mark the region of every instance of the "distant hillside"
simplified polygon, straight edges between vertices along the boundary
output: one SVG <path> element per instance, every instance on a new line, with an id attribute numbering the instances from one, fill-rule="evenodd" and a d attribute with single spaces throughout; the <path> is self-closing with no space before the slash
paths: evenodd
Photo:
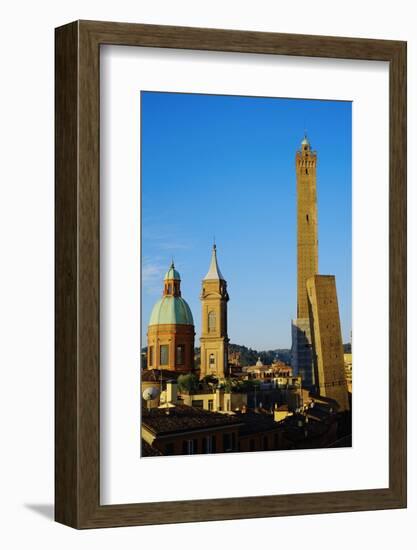
<path id="1" fill-rule="evenodd" d="M 279 349 L 262 351 L 235 344 L 229 344 L 229 352 L 236 352 L 240 353 L 240 362 L 241 366 L 247 366 L 255 364 L 259 356 L 263 363 L 267 365 L 272 363 L 273 361 L 278 360 L 288 363 L 290 362 L 290 349 Z"/>
<path id="2" fill-rule="evenodd" d="M 286 363 L 290 363 L 290 349 L 281 349 L 261 351 L 235 344 L 229 344 L 229 353 L 237 352 L 240 353 L 240 362 L 241 366 L 247 366 L 254 365 L 260 356 L 262 362 L 266 365 L 270 364 L 277 359 Z M 195 364 L 198 368 L 200 364 L 200 347 L 195 347 L 194 350 Z M 143 368 L 146 368 L 146 361 L 147 347 L 143 347 L 141 350 Z"/>
<path id="3" fill-rule="evenodd" d="M 255 364 L 259 357 L 264 364 L 267 365 L 271 364 L 274 360 L 279 360 L 289 365 L 291 361 L 291 349 L 278 349 L 263 351 L 255 350 L 241 345 L 233 344 L 229 344 L 229 353 L 237 352 L 240 353 L 240 366 L 249 366 Z M 198 369 L 200 365 L 200 347 L 195 347 L 195 365 Z M 142 364 L 143 368 L 146 368 L 146 357 L 147 347 L 142 347 Z M 343 344 L 344 353 L 351 353 L 351 343 Z"/>

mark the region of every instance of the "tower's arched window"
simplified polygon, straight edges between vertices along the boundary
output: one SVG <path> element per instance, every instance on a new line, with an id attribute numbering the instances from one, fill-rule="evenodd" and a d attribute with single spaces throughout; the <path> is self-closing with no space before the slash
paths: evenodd
<path id="1" fill-rule="evenodd" d="M 214 332 L 216 329 L 216 314 L 214 311 L 210 311 L 208 315 L 208 328 L 209 332 Z"/>
<path id="2" fill-rule="evenodd" d="M 212 354 L 210 354 L 209 358 L 209 362 L 210 368 L 215 368 L 215 356 L 212 352 Z"/>

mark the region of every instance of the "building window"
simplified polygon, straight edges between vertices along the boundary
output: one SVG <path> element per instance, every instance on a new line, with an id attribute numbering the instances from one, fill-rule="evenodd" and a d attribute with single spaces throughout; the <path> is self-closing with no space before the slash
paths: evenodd
<path id="1" fill-rule="evenodd" d="M 201 409 L 203 409 L 203 400 L 192 400 L 192 406 Z"/>
<path id="2" fill-rule="evenodd" d="M 179 365 L 184 365 L 184 362 L 185 346 L 182 344 L 176 346 L 176 364 Z"/>
<path id="3" fill-rule="evenodd" d="M 168 294 L 171 295 L 172 293 L 172 285 L 170 282 L 168 285 Z"/>
<path id="4" fill-rule="evenodd" d="M 151 346 L 149 347 L 148 356 L 148 360 L 149 366 L 152 366 L 153 364 L 153 346 Z"/>
<path id="5" fill-rule="evenodd" d="M 249 450 L 251 451 L 255 451 L 255 440 L 253 439 L 251 439 L 249 443 Z"/>
<path id="6" fill-rule="evenodd" d="M 209 362 L 210 368 L 214 369 L 215 367 L 215 356 L 214 354 L 210 354 L 209 358 Z"/>
<path id="7" fill-rule="evenodd" d="M 169 359 L 169 346 L 167 345 L 161 345 L 160 348 L 160 365 L 163 366 L 168 365 Z"/>
<path id="8" fill-rule="evenodd" d="M 183 454 L 190 455 L 195 454 L 197 445 L 197 440 L 184 440 L 183 443 Z"/>
<path id="9" fill-rule="evenodd" d="M 214 407 L 213 399 L 209 400 L 208 401 L 208 409 L 209 411 L 213 411 Z"/>
<path id="10" fill-rule="evenodd" d="M 211 451 L 212 453 L 216 453 L 216 437 L 217 436 L 213 435 L 211 437 Z"/>
<path id="11" fill-rule="evenodd" d="M 210 436 L 206 436 L 208 437 L 204 437 L 202 441 L 202 450 L 203 454 L 208 454 L 212 452 L 212 449 L 211 445 L 212 441 L 212 437 Z"/>
<path id="12" fill-rule="evenodd" d="M 170 456 L 174 454 L 174 443 L 169 443 L 165 445 L 165 453 L 163 453 L 167 456 Z"/>
<path id="13" fill-rule="evenodd" d="M 279 444 L 279 438 L 278 433 L 275 433 L 274 436 L 274 447 L 277 451 Z"/>
<path id="14" fill-rule="evenodd" d="M 263 450 L 268 450 L 268 438 L 269 437 L 265 436 L 263 438 Z"/>
<path id="15" fill-rule="evenodd" d="M 210 311 L 208 317 L 208 328 L 209 332 L 214 332 L 216 329 L 216 314 L 214 311 Z"/>
<path id="16" fill-rule="evenodd" d="M 230 452 L 232 449 L 231 444 L 232 446 L 231 439 L 231 434 L 226 434 L 223 434 L 223 452 Z"/>

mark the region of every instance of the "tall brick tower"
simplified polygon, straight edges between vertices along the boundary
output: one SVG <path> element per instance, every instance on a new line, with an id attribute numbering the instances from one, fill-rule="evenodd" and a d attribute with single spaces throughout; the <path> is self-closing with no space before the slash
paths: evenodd
<path id="1" fill-rule="evenodd" d="M 345 375 L 343 346 L 336 286 L 335 275 L 316 275 L 307 280 L 307 290 L 309 301 L 310 324 L 313 348 L 313 360 L 316 390 L 319 395 L 331 398 L 338 402 L 340 411 L 345 411 L 349 409 L 348 389 Z"/>
<path id="2" fill-rule="evenodd" d="M 227 284 L 218 266 L 216 246 L 214 243 L 212 252 L 212 256 L 209 270 L 202 282 L 201 300 L 202 304 L 201 349 L 201 364 L 200 377 L 202 378 L 207 375 L 213 375 L 219 378 L 223 378 L 228 375 L 228 343 L 229 341 L 227 333 L 227 304 L 229 297 L 227 290 Z"/>
<path id="3" fill-rule="evenodd" d="M 317 207 L 316 186 L 316 174 L 317 156 L 316 152 L 311 150 L 310 144 L 306 136 L 301 143 L 301 149 L 296 152 L 297 209 L 297 317 L 292 323 L 292 365 L 295 373 L 302 376 L 304 387 L 314 387 L 314 374 L 312 358 L 308 300 L 306 283 L 308 279 L 318 273 Z"/>

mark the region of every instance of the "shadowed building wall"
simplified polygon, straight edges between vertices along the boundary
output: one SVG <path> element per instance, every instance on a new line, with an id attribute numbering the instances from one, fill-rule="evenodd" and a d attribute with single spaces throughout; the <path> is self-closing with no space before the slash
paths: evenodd
<path id="1" fill-rule="evenodd" d="M 313 389 L 315 382 L 313 364 L 310 325 L 310 321 L 308 317 L 301 319 L 296 319 L 292 321 L 292 340 L 291 363 L 294 373 L 302 378 L 303 382 L 303 387 Z"/>
<path id="2" fill-rule="evenodd" d="M 334 275 L 315 275 L 307 280 L 307 290 L 309 302 L 309 309 L 311 332 L 313 347 L 313 358 L 315 374 L 316 389 L 319 394 L 337 401 L 342 411 L 349 410 L 348 393 L 344 367 L 344 357 L 339 312 L 335 279 Z"/>
<path id="3" fill-rule="evenodd" d="M 296 152 L 297 207 L 297 317 L 292 323 L 292 365 L 296 374 L 302 376 L 304 387 L 314 387 L 314 374 L 312 364 L 311 341 L 307 292 L 306 284 L 307 280 L 318 272 L 317 208 L 316 185 L 316 176 L 317 156 L 316 152 L 311 150 L 310 144 L 306 136 L 301 143 L 301 149 Z"/>

